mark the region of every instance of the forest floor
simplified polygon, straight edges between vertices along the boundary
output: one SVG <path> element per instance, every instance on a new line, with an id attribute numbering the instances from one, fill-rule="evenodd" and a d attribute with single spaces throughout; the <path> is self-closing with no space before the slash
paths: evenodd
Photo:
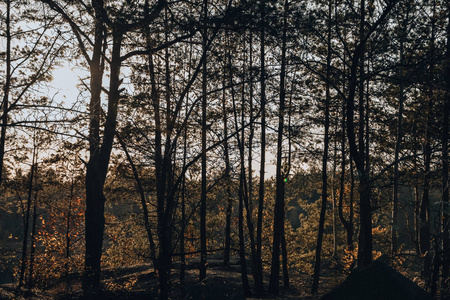
<path id="1" fill-rule="evenodd" d="M 240 270 L 237 260 L 233 261 L 229 267 L 224 267 L 219 259 L 209 259 L 206 280 L 198 282 L 198 262 L 194 260 L 190 261 L 187 267 L 185 281 L 182 285 L 179 280 L 179 268 L 174 265 L 171 299 L 214 300 L 230 300 L 253 299 L 258 298 L 244 298 Z M 102 294 L 96 296 L 94 300 L 109 299 L 113 300 L 142 299 L 158 299 L 158 278 L 150 263 L 129 267 L 104 270 L 102 283 L 104 288 Z M 312 281 L 311 276 L 304 274 L 290 274 L 290 287 L 283 287 L 281 282 L 280 293 L 278 297 L 267 296 L 263 299 L 295 299 L 312 300 L 319 299 L 324 294 L 331 290 L 346 278 L 342 273 L 329 268 L 324 270 L 321 278 L 319 292 L 313 296 L 309 293 Z M 69 281 L 63 281 L 44 290 L 33 289 L 18 295 L 12 284 L 0 286 L 0 299 L 30 299 L 34 300 L 41 299 L 74 300 L 83 299 L 79 275 Z M 252 278 L 249 274 L 250 285 L 252 286 Z M 268 280 L 268 273 L 264 277 Z M 269 282 L 265 282 L 267 288 Z"/>

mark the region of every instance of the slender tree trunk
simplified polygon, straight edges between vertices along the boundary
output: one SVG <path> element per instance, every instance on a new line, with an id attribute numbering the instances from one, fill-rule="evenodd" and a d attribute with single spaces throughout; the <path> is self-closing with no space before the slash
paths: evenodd
<path id="1" fill-rule="evenodd" d="M 398 250 L 397 236 L 398 216 L 398 188 L 399 166 L 399 157 L 403 136 L 403 131 L 402 124 L 404 105 L 404 83 L 403 76 L 404 54 L 404 41 L 406 33 L 406 28 L 403 28 L 402 34 L 400 38 L 400 60 L 399 75 L 400 79 L 399 90 L 399 105 L 397 121 L 397 133 L 395 149 L 394 160 L 394 169 L 393 192 L 392 217 L 391 238 L 392 242 L 391 249 L 391 254 L 393 258 Z M 405 21 L 404 27 L 406 27 L 407 21 Z"/>
<path id="2" fill-rule="evenodd" d="M 239 190 L 238 192 L 239 196 L 239 244 L 241 271 L 241 275 L 243 283 L 244 292 L 246 296 L 250 296 L 251 294 L 250 288 L 247 275 L 247 267 L 245 251 L 244 222 L 244 214 L 243 210 L 245 204 L 247 215 L 247 225 L 249 232 L 250 242 L 252 257 L 252 262 L 253 276 L 256 284 L 257 279 L 255 269 L 256 271 L 255 264 L 256 260 L 254 259 L 256 254 L 255 249 L 254 230 L 252 220 L 252 215 L 249 206 L 246 183 L 245 167 L 244 146 L 245 133 L 244 130 L 245 112 L 244 97 L 242 98 L 241 119 L 242 126 L 240 132 L 236 134 L 236 137 L 239 151 L 240 165 Z M 228 59 L 229 83 L 231 87 L 231 96 L 233 108 L 234 120 L 234 125 L 237 131 L 239 127 L 238 120 L 237 109 L 233 84 L 232 61 L 230 52 L 227 53 Z"/>
<path id="3" fill-rule="evenodd" d="M 155 267 L 156 261 L 156 248 L 150 223 L 148 210 L 145 193 L 138 171 L 127 148 L 125 143 L 118 133 L 117 138 L 122 148 L 125 153 L 127 160 L 131 167 L 134 178 L 136 182 L 136 186 L 139 193 L 142 207 L 142 215 L 150 247 L 150 257 Z"/>
<path id="4" fill-rule="evenodd" d="M 286 69 L 286 47 L 287 25 L 288 1 L 285 0 L 284 5 L 284 15 L 282 40 L 281 59 L 280 82 L 280 99 L 278 119 L 277 155 L 276 174 L 276 194 L 274 212 L 273 238 L 272 257 L 270 278 L 269 287 L 269 293 L 277 295 L 279 291 L 280 261 L 280 249 L 282 237 L 284 236 L 285 206 L 285 174 L 283 174 L 282 166 L 283 162 L 283 137 L 284 121 L 285 105 L 286 89 L 285 85 Z"/>
<path id="5" fill-rule="evenodd" d="M 33 211 L 31 229 L 31 237 L 30 235 L 31 242 L 30 253 L 29 270 L 27 286 L 29 290 L 30 289 L 33 288 L 34 282 L 34 264 L 35 260 L 36 242 L 36 234 L 37 212 L 37 192 L 36 190 L 35 194 L 33 206 Z"/>
<path id="6" fill-rule="evenodd" d="M 443 224 L 442 230 L 443 236 L 443 252 L 442 275 L 442 281 L 441 291 L 445 291 L 448 287 L 447 281 L 449 277 L 450 267 L 450 236 L 449 191 L 449 172 L 448 149 L 449 116 L 450 108 L 450 17 L 447 24 L 447 41 L 445 59 L 446 87 L 444 102 L 444 109 L 442 129 L 442 179 L 443 193 L 442 197 L 443 209 L 443 218 L 442 216 Z M 450 6 L 447 4 L 448 13 L 450 13 Z"/>
<path id="7" fill-rule="evenodd" d="M 430 194 L 431 166 L 431 161 L 432 151 L 431 147 L 433 115 L 434 97 L 434 88 L 433 84 L 434 76 L 435 35 L 435 30 L 436 26 L 435 21 L 435 10 L 436 2 L 433 2 L 433 14 L 431 27 L 430 50 L 429 54 L 430 58 L 429 77 L 429 86 L 426 110 L 426 115 L 425 142 L 423 146 L 424 152 L 424 168 L 423 191 L 420 208 L 420 250 L 422 255 L 424 255 L 424 262 L 423 277 L 426 281 L 428 286 L 431 280 L 432 264 L 432 259 L 430 251 L 431 247 L 431 231 L 430 224 L 431 220 L 430 211 Z"/>
<path id="8" fill-rule="evenodd" d="M 185 232 L 187 219 L 186 216 L 186 175 L 183 175 L 182 183 L 181 200 L 181 220 L 180 243 L 180 251 L 181 255 L 180 258 L 181 262 L 180 275 L 180 282 L 183 284 L 185 280 L 186 267 L 185 242 Z M 182 165 L 183 170 L 186 169 L 187 157 L 187 125 L 184 129 L 183 148 L 183 167 Z M 188 112 L 188 107 L 186 104 L 186 116 Z M 191 59 L 191 52 L 190 57 Z"/>
<path id="9" fill-rule="evenodd" d="M 266 34 L 265 29 L 265 1 L 260 2 L 261 21 L 260 48 L 260 66 L 261 72 L 260 76 L 261 94 L 261 154 L 259 173 L 258 209 L 258 216 L 256 234 L 256 256 L 261 262 L 262 248 L 262 226 L 264 206 L 265 184 L 264 186 L 266 165 L 266 71 L 265 38 Z"/>
<path id="10" fill-rule="evenodd" d="M 243 206 L 243 190 L 242 192 L 243 186 L 243 179 L 241 174 L 240 180 L 239 193 L 239 209 L 238 214 L 239 248 L 240 266 L 241 276 L 243 287 L 245 297 L 251 297 L 251 292 L 247 274 L 247 267 L 245 251 L 244 223 Z"/>
<path id="11" fill-rule="evenodd" d="M 28 241 L 29 231 L 29 224 L 31 208 L 33 187 L 33 182 L 35 175 L 37 160 L 37 154 L 36 137 L 34 137 L 34 142 L 32 158 L 32 162 L 30 172 L 30 176 L 28 186 L 28 190 L 26 208 L 24 212 L 24 223 L 23 221 L 24 226 L 21 258 L 21 264 L 19 276 L 19 282 L 18 286 L 20 287 L 24 286 L 25 282 L 25 276 L 27 264 Z"/>
<path id="12" fill-rule="evenodd" d="M 261 105 L 261 137 L 260 160 L 259 188 L 258 195 L 258 215 L 257 222 L 256 245 L 256 257 L 258 265 L 262 265 L 262 231 L 265 191 L 265 164 L 266 132 L 266 99 L 265 56 L 265 1 L 260 1 L 261 24 L 260 27 L 261 30 L 260 35 L 260 97 Z M 263 293 L 265 291 L 259 291 Z"/>
<path id="13" fill-rule="evenodd" d="M 337 259 L 337 242 L 338 244 L 337 238 L 338 240 L 337 231 L 337 225 L 336 206 L 337 198 L 336 200 L 335 177 L 337 166 L 337 139 L 334 140 L 333 159 L 333 166 L 331 180 L 331 185 L 330 190 L 331 188 L 332 209 L 333 241 L 333 251 L 332 256 Z M 337 128 L 335 128 L 335 132 L 337 132 Z M 327 142 L 330 143 L 330 141 Z M 330 115 L 329 118 L 331 117 Z"/>
<path id="14" fill-rule="evenodd" d="M 288 255 L 287 249 L 286 234 L 284 230 L 283 233 L 281 240 L 281 245 L 282 261 L 283 281 L 283 286 L 286 288 L 290 286 L 289 274 Z"/>
<path id="15" fill-rule="evenodd" d="M 254 108 L 253 101 L 254 92 L 253 83 L 253 32 L 251 29 L 249 35 L 249 108 L 248 117 L 250 121 L 249 127 L 248 142 L 248 196 L 249 202 L 253 213 L 253 171 L 252 167 L 253 163 L 253 145 L 254 131 L 253 112 Z M 260 252 L 258 252 L 261 246 L 259 243 L 258 236 L 256 240 L 256 245 L 257 257 L 260 257 Z M 257 235 L 258 233 L 258 227 L 257 229 Z"/>
<path id="16" fill-rule="evenodd" d="M 431 124 L 431 118 L 432 102 L 431 97 L 428 101 L 427 118 L 428 118 L 427 125 L 424 149 L 425 149 L 424 158 L 424 170 L 423 191 L 420 208 L 420 250 L 424 257 L 424 265 L 423 276 L 427 281 L 431 273 L 431 257 L 429 251 L 431 247 L 430 220 L 430 204 L 429 193 L 430 189 L 431 167 L 431 154 L 430 131 L 429 127 Z"/>
<path id="17" fill-rule="evenodd" d="M 206 202 L 207 198 L 206 157 L 206 124 L 207 112 L 206 114 L 207 106 L 207 59 L 203 60 L 202 81 L 202 132 L 201 136 L 202 142 L 201 182 L 201 193 L 200 216 L 200 235 L 201 245 L 200 270 L 200 281 L 204 280 L 206 276 L 207 243 L 206 236 Z M 206 51 L 207 43 L 207 31 L 206 22 L 208 5 L 207 4 L 207 0 L 203 0 L 204 17 L 203 42 L 203 51 Z"/>
<path id="18" fill-rule="evenodd" d="M 360 229 L 358 255 L 358 266 L 369 266 L 372 262 L 372 230 L 371 207 L 369 175 L 368 170 L 368 165 L 365 164 L 366 160 L 365 145 L 364 136 L 365 138 L 365 123 L 364 86 L 364 78 L 365 74 L 364 69 L 364 59 L 365 47 L 361 47 L 361 51 L 359 63 L 359 135 L 358 133 L 359 140 L 358 144 L 359 148 L 359 160 L 356 164 L 359 174 L 363 174 L 360 178 L 360 219 L 361 225 Z M 365 16 L 365 0 L 361 0 L 361 4 L 360 11 L 361 15 L 360 30 L 360 39 L 362 42 L 365 32 L 364 28 Z"/>
<path id="19" fill-rule="evenodd" d="M 9 101 L 9 97 L 11 81 L 11 21 L 10 17 L 11 11 L 11 0 L 6 0 L 6 18 L 5 22 L 6 28 L 6 66 L 5 83 L 3 87 L 4 94 L 2 101 L 3 114 L 1 119 L 0 140 L 0 189 L 2 185 L 3 173 L 4 159 L 6 139 L 7 127 L 8 123 Z"/>
<path id="20" fill-rule="evenodd" d="M 330 87 L 329 83 L 330 77 L 331 51 L 330 47 L 331 35 L 331 18 L 332 6 L 330 1 L 328 5 L 328 42 L 327 59 L 326 82 L 325 113 L 324 111 L 325 118 L 324 131 L 324 147 L 322 159 L 322 201 L 320 214 L 318 234 L 316 246 L 313 280 L 311 291 L 312 294 L 317 293 L 319 284 L 322 244 L 323 237 L 328 195 L 327 190 L 327 166 L 328 162 L 329 140 L 330 114 Z"/>
<path id="21" fill-rule="evenodd" d="M 70 291 L 70 281 L 69 277 L 70 269 L 70 258 L 71 254 L 70 250 L 71 246 L 71 235 L 70 233 L 71 229 L 72 207 L 72 203 L 74 199 L 74 183 L 73 172 L 72 174 L 70 191 L 68 207 L 67 211 L 66 226 L 65 238 L 66 242 L 65 249 L 65 259 L 66 257 L 65 267 L 66 291 Z"/>
<path id="22" fill-rule="evenodd" d="M 351 239 L 352 243 L 350 249 L 353 250 L 354 248 L 353 243 L 354 223 L 353 221 L 354 217 L 354 198 L 355 182 L 354 173 L 353 162 L 354 161 L 350 160 L 350 194 L 349 199 L 350 197 L 349 205 L 350 209 L 349 216 L 349 223 L 351 227 L 351 234 L 352 232 Z"/>
<path id="23" fill-rule="evenodd" d="M 232 204 L 233 204 L 231 192 L 231 178 L 230 173 L 231 169 L 230 164 L 229 151 L 228 140 L 225 140 L 224 145 L 225 167 L 226 201 L 227 199 L 226 208 L 226 222 L 225 231 L 224 264 L 226 266 L 228 266 L 230 262 L 231 234 L 231 226 Z M 223 116 L 224 136 L 227 137 L 228 135 L 228 121 L 226 105 L 225 82 L 224 79 L 223 86 L 222 109 Z"/>
<path id="24" fill-rule="evenodd" d="M 171 253 L 172 247 L 171 242 L 171 238 L 167 213 L 166 208 L 167 203 L 166 194 L 167 168 L 166 170 L 167 158 L 162 153 L 162 129 L 160 107 L 160 99 L 156 84 L 155 73 L 153 59 L 153 55 L 149 54 L 149 70 L 152 90 L 151 95 L 153 105 L 155 121 L 155 171 L 156 183 L 157 205 L 157 212 L 158 226 L 157 228 L 159 244 L 157 264 L 158 275 L 160 291 L 160 299 L 164 300 L 169 299 L 170 291 L 170 284 L 169 282 L 171 270 Z M 147 47 L 150 48 L 149 39 L 147 42 Z"/>
<path id="25" fill-rule="evenodd" d="M 347 237 L 347 249 L 351 251 L 353 250 L 353 224 L 351 221 L 352 216 L 349 216 L 349 221 L 346 220 L 343 214 L 343 205 L 345 193 L 345 182 L 346 174 L 345 170 L 346 166 L 345 138 L 345 103 L 343 103 L 342 108 L 342 118 L 341 123 L 342 130 L 341 143 L 341 166 L 340 187 L 338 207 L 338 214 L 339 218 L 345 229 Z M 352 212 L 353 210 L 351 198 L 353 194 L 351 190 L 349 197 L 349 201 L 350 211 Z M 350 173 L 352 173 L 351 166 L 350 168 Z"/>
<path id="26" fill-rule="evenodd" d="M 415 242 L 414 240 L 417 255 L 421 255 L 420 244 L 420 204 L 420 197 L 418 180 L 417 175 L 413 177 L 414 183 L 414 218 L 415 238 Z M 416 118 L 413 118 L 412 133 L 413 139 L 412 137 L 413 159 L 413 169 L 415 174 L 418 174 L 417 157 L 417 129 Z"/>

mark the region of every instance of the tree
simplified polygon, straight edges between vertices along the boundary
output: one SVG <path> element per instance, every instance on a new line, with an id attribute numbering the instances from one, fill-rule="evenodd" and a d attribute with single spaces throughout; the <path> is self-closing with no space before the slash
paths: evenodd
<path id="1" fill-rule="evenodd" d="M 265 178 L 266 134 L 266 77 L 265 54 L 266 23 L 266 6 L 265 1 L 260 1 L 259 9 L 260 13 L 260 82 L 261 130 L 260 164 L 259 182 L 258 201 L 258 212 L 256 234 L 256 251 L 254 259 L 255 268 L 254 272 L 256 273 L 255 287 L 259 296 L 264 293 L 262 278 L 262 262 L 261 258 L 262 252 L 262 228 L 264 204 L 265 192 Z"/>
<path id="2" fill-rule="evenodd" d="M 399 87 L 399 97 L 397 124 L 397 132 L 394 156 L 393 200 L 392 205 L 392 216 L 393 224 L 391 229 L 392 243 L 391 255 L 394 256 L 398 250 L 397 234 L 398 220 L 398 196 L 399 182 L 398 184 L 399 176 L 399 158 L 403 136 L 403 126 L 402 122 L 403 118 L 405 94 L 404 87 L 405 84 L 403 70 L 405 62 L 404 53 L 404 45 L 408 29 L 407 28 L 409 20 L 409 3 L 407 3 L 406 14 L 401 25 L 402 26 L 400 35 L 399 64 L 399 76 L 400 80 Z"/>
<path id="3" fill-rule="evenodd" d="M 443 251 L 442 274 L 442 283 L 441 290 L 444 291 L 447 289 L 447 285 L 446 281 L 448 280 L 450 269 L 450 234 L 449 199 L 449 172 L 448 149 L 449 116 L 447 112 L 450 112 L 450 17 L 448 20 L 446 31 L 447 37 L 445 53 L 444 67 L 444 71 L 446 75 L 443 119 L 442 130 L 442 185 L 443 193 L 442 197 L 443 207 L 443 220 L 442 224 L 443 240 Z"/>
<path id="4" fill-rule="evenodd" d="M 206 167 L 207 161 L 206 157 L 207 111 L 207 56 L 207 44 L 208 32 L 206 22 L 208 15 L 207 16 L 208 8 L 208 0 L 203 0 L 203 20 L 204 18 L 202 42 L 203 52 L 205 57 L 202 64 L 202 135 L 202 147 L 201 152 L 202 158 L 201 167 L 202 181 L 201 186 L 200 223 L 201 248 L 200 271 L 200 281 L 204 280 L 206 276 L 207 241 L 206 232 L 206 213 L 207 191 L 207 176 Z"/>
<path id="5" fill-rule="evenodd" d="M 102 1 L 93 0 L 90 12 L 93 19 L 93 41 L 87 36 L 88 28 L 85 32 L 68 10 L 55 1 L 51 0 L 42 0 L 48 5 L 69 24 L 77 40 L 79 49 L 89 66 L 90 76 L 90 90 L 91 94 L 89 108 L 90 119 L 89 128 L 89 150 L 90 156 L 86 172 L 86 246 L 85 269 L 83 283 L 83 287 L 86 293 L 94 292 L 100 288 L 100 266 L 104 228 L 104 211 L 105 197 L 103 191 L 116 130 L 118 111 L 118 103 L 121 96 L 120 85 L 121 85 L 120 72 L 123 61 L 136 54 L 121 55 L 125 35 L 150 23 L 156 19 L 166 4 L 163 0 L 158 1 L 152 8 L 147 7 L 143 10 L 137 12 L 135 7 L 127 6 L 121 7 L 119 11 L 122 15 L 116 15 L 114 11 L 109 12 Z M 103 137 L 100 133 L 102 112 L 101 103 L 102 82 L 106 60 L 110 64 L 108 100 L 108 109 L 105 115 L 105 122 L 103 126 Z M 107 27 L 110 31 L 112 40 L 110 59 L 105 59 L 108 33 Z M 83 38 L 87 39 L 92 47 L 92 53 L 89 57 Z M 124 20 L 124 15 L 133 20 L 131 24 Z"/>
<path id="6" fill-rule="evenodd" d="M 285 229 L 284 230 L 285 225 L 284 221 L 285 217 L 284 208 L 285 210 L 285 180 L 288 174 L 284 174 L 282 169 L 283 159 L 283 130 L 285 125 L 284 121 L 285 109 L 286 88 L 285 84 L 286 72 L 286 68 L 287 28 L 289 5 L 287 0 L 284 3 L 284 10 L 282 36 L 280 80 L 280 95 L 278 117 L 277 153 L 276 176 L 276 192 L 274 212 L 274 225 L 272 255 L 271 271 L 269 287 L 269 292 L 273 294 L 278 294 L 279 284 L 280 260 L 280 249 Z"/>
<path id="7" fill-rule="evenodd" d="M 360 82 L 359 125 L 359 142 L 357 146 L 356 141 L 354 121 L 355 103 L 355 94 L 358 82 L 358 67 L 361 68 L 361 62 L 364 56 L 364 51 L 367 40 L 385 20 L 396 4 L 396 1 L 391 1 L 387 3 L 377 20 L 366 30 L 365 27 L 365 0 L 361 0 L 360 5 L 360 35 L 351 57 L 349 85 L 349 89 L 346 99 L 347 104 L 346 108 L 347 116 L 347 134 L 351 157 L 355 164 L 358 172 L 360 197 L 360 229 L 358 249 L 358 265 L 362 267 L 370 265 L 372 261 L 372 220 L 371 216 L 370 183 L 369 174 L 365 165 L 365 161 L 366 157 L 364 139 L 364 103 L 361 90 L 363 78 L 359 78 Z"/>
<path id="8" fill-rule="evenodd" d="M 330 115 L 330 79 L 331 57 L 331 32 L 332 26 L 331 22 L 332 18 L 332 4 L 330 0 L 328 4 L 327 33 L 327 42 L 328 46 L 327 50 L 326 67 L 326 84 L 325 109 L 324 113 L 325 117 L 324 134 L 324 146 L 322 162 L 322 202 L 320 215 L 319 226 L 315 256 L 314 271 L 312 289 L 312 294 L 316 293 L 318 289 L 320 273 L 320 267 L 323 235 L 326 212 L 328 192 L 327 191 L 327 167 L 328 161 L 329 139 Z"/>

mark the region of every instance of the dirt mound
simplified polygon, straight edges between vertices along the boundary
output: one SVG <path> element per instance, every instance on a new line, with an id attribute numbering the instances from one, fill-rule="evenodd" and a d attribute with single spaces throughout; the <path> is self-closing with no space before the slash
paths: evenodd
<path id="1" fill-rule="evenodd" d="M 386 264 L 376 260 L 371 266 L 364 268 L 357 269 L 350 274 L 344 281 L 333 290 L 321 298 L 323 300 L 352 300 L 354 299 L 377 300 L 433 300 L 432 296 L 419 287 L 414 283 Z"/>

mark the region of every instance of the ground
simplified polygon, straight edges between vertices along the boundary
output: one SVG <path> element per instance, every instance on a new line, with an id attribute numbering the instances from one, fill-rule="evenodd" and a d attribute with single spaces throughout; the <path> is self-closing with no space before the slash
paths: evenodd
<path id="1" fill-rule="evenodd" d="M 224 267 L 220 259 L 209 259 L 207 278 L 202 282 L 198 282 L 198 262 L 191 260 L 187 266 L 185 283 L 181 284 L 178 278 L 179 270 L 175 264 L 174 268 L 171 299 L 239 300 L 244 299 L 239 268 L 237 259 L 228 267 Z M 121 299 L 158 299 L 158 279 L 151 264 L 143 264 L 136 266 L 104 270 L 103 279 L 104 292 L 94 300 L 106 299 L 110 300 Z M 318 299 L 327 292 L 331 290 L 345 279 L 345 275 L 330 268 L 324 268 L 318 294 L 313 296 L 309 292 L 312 283 L 309 275 L 291 272 L 291 284 L 289 288 L 281 287 L 279 297 L 274 297 L 267 296 L 263 299 L 294 299 L 313 300 Z M 43 290 L 34 289 L 21 295 L 14 294 L 14 289 L 12 285 L 3 285 L 0 289 L 0 299 L 30 299 L 35 300 L 39 299 L 48 300 L 52 299 L 61 300 L 69 299 L 77 300 L 82 298 L 80 278 L 76 276 L 69 281 L 65 280 Z M 250 285 L 253 280 L 249 274 Z M 264 278 L 268 279 L 267 273 Z"/>

